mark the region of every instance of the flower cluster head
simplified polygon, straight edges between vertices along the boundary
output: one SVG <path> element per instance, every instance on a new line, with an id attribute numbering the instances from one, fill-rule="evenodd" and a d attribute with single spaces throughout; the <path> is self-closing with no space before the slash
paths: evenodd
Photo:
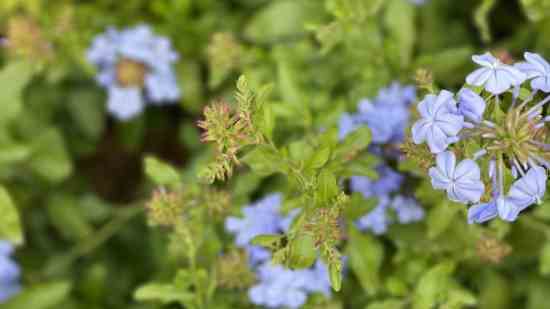
<path id="1" fill-rule="evenodd" d="M 250 265 L 256 272 L 257 281 L 255 285 L 251 287 L 248 294 L 252 303 L 270 308 L 300 308 L 307 300 L 308 295 L 312 293 L 321 293 L 329 297 L 331 288 L 328 270 L 325 264 L 318 260 L 312 268 L 292 270 L 279 265 L 271 264 L 271 255 L 269 251 L 261 247 L 249 245 L 250 241 L 255 237 L 262 234 L 278 234 L 288 231 L 291 221 L 298 214 L 295 210 L 284 216 L 281 212 L 282 195 L 277 193 L 269 195 L 242 210 L 244 216 L 242 218 L 228 217 L 225 223 L 226 230 L 236 235 L 235 242 L 238 247 L 243 248 L 247 251 Z"/>
<path id="2" fill-rule="evenodd" d="M 0 241 L 0 303 L 4 302 L 19 292 L 21 288 L 19 283 L 20 271 L 19 267 L 11 258 L 13 251 L 13 245 L 6 241 Z"/>
<path id="3" fill-rule="evenodd" d="M 466 77 L 466 85 L 455 95 L 443 89 L 438 96 L 430 94 L 416 106 L 421 118 L 412 126 L 412 138 L 417 145 L 426 142 L 437 163 L 428 171 L 434 188 L 446 191 L 449 199 L 456 202 L 472 205 L 468 213 L 468 222 L 473 223 L 482 223 L 498 216 L 505 221 L 515 221 L 522 210 L 535 203 L 540 203 L 546 191 L 547 170 L 550 166 L 550 146 L 547 142 L 548 133 L 546 104 L 550 99 L 545 93 L 550 92 L 550 65 L 538 54 L 525 52 L 525 61 L 514 64 L 505 64 L 489 53 L 472 56 L 473 61 L 481 66 Z"/>
<path id="4" fill-rule="evenodd" d="M 139 25 L 135 27 L 119 30 L 111 28 L 96 37 L 87 53 L 88 60 L 98 68 L 97 82 L 108 90 L 108 111 L 115 117 L 121 120 L 127 120 L 139 114 L 144 110 L 146 102 L 159 105 L 168 102 L 173 102 L 180 97 L 180 92 L 173 69 L 173 65 L 178 59 L 178 54 L 174 51 L 168 38 L 155 35 L 148 25 Z"/>
<path id="5" fill-rule="evenodd" d="M 393 153 L 384 154 L 384 148 L 393 148 L 388 146 L 402 143 L 405 138 L 405 130 L 408 124 L 410 116 L 410 104 L 416 100 L 416 90 L 414 86 L 402 86 L 395 81 L 388 87 L 380 90 L 378 95 L 374 100 L 364 99 L 359 102 L 357 114 L 345 114 L 340 118 L 339 133 L 341 139 L 345 138 L 349 133 L 363 125 L 367 126 L 372 132 L 372 146 L 369 150 L 374 154 L 381 154 L 386 158 L 395 157 Z M 352 192 L 358 192 L 366 198 L 378 198 L 378 204 L 373 210 L 366 214 L 357 221 L 357 225 L 360 229 L 370 231 L 376 234 L 384 234 L 392 222 L 410 223 L 422 220 L 424 216 L 424 211 L 413 198 L 402 196 L 399 192 L 405 176 L 392 169 L 388 163 L 383 163 L 377 167 L 379 178 L 375 180 L 365 176 L 354 176 L 350 178 L 350 188 Z M 390 213 L 395 213 L 395 218 L 390 217 Z"/>

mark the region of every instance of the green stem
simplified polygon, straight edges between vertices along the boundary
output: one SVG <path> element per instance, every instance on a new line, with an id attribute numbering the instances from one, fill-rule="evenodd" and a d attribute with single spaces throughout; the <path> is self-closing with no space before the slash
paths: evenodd
<path id="1" fill-rule="evenodd" d="M 126 223 L 136 216 L 144 212 L 144 207 L 140 206 L 127 207 L 116 212 L 113 219 L 83 241 L 76 245 L 65 254 L 56 258 L 58 262 L 52 265 L 47 269 L 46 274 L 48 276 L 54 275 L 60 270 L 67 267 L 73 263 L 78 259 L 91 253 L 101 246 L 118 232 L 122 228 L 126 225 Z"/>

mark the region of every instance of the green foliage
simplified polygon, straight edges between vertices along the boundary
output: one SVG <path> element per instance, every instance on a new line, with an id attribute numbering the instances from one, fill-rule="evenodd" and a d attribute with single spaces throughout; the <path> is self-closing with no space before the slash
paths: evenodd
<path id="1" fill-rule="evenodd" d="M 1 212 L 3 215 L 3 223 L 0 228 L 0 237 L 13 243 L 17 245 L 21 245 L 24 239 L 23 234 L 19 213 L 8 192 L 4 187 L 0 187 L 0 204 Z"/>
<path id="2" fill-rule="evenodd" d="M 549 59 L 550 0 L 495 1 L 428 1 L 420 7 L 407 0 L 198 0 L 58 1 L 0 0 L 0 27 L 3 33 L 0 51 L 0 212 L 0 238 L 16 245 L 14 256 L 22 271 L 22 292 L 4 304 L 0 308 L 57 308 L 80 309 L 113 308 L 144 309 L 177 308 L 203 309 L 260 308 L 251 304 L 247 290 L 257 282 L 245 252 L 236 247 L 224 225 L 227 216 L 240 216 L 244 205 L 271 192 L 283 193 L 282 213 L 299 212 L 285 234 L 256 236 L 250 243 L 272 251 L 273 262 L 292 269 L 309 268 L 318 258 L 327 264 L 333 291 L 330 299 L 321 293 L 310 294 L 305 309 L 546 308 L 550 265 L 550 204 L 547 200 L 526 210 L 516 223 L 495 222 L 485 225 L 468 225 L 464 207 L 447 201 L 444 193 L 434 191 L 426 172 L 434 163 L 428 149 L 407 139 L 403 145 L 389 145 L 382 151 L 401 151 L 407 155 L 387 162 L 406 177 L 400 192 L 415 197 L 426 213 L 425 221 L 405 225 L 393 224 L 384 236 L 359 231 L 353 223 L 376 207 L 380 199 L 349 192 L 349 176 L 378 177 L 375 167 L 387 160 L 369 152 L 373 134 L 365 125 L 339 140 L 338 122 L 342 113 L 355 111 L 360 98 L 374 98 L 379 89 L 393 81 L 417 85 L 418 96 L 441 89 L 458 90 L 473 67 L 471 55 L 498 50 L 519 60 L 524 51 L 535 51 Z M 173 68 L 182 91 L 182 100 L 171 106 L 150 106 L 134 120 L 124 123 L 114 120 L 106 111 L 107 91 L 94 81 L 95 70 L 85 56 L 94 36 L 112 26 L 123 28 L 140 23 L 150 24 L 154 32 L 168 37 L 181 58 Z M 530 93 L 525 89 L 519 89 L 522 101 Z"/>

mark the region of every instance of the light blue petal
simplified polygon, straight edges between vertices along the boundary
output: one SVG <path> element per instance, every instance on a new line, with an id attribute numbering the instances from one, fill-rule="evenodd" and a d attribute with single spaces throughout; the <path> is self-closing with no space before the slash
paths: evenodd
<path id="1" fill-rule="evenodd" d="M 495 201 L 490 201 L 492 202 L 479 204 L 473 206 L 468 209 L 468 224 L 478 223 L 482 223 L 490 220 L 496 217 L 498 214 L 497 206 Z"/>

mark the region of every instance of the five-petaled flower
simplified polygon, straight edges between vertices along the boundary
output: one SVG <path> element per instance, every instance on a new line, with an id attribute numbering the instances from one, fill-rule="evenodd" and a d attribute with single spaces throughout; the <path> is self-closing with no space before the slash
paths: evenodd
<path id="1" fill-rule="evenodd" d="M 466 79 L 467 83 L 474 86 L 484 86 L 485 90 L 495 95 L 498 95 L 506 91 L 513 86 L 518 86 L 526 80 L 527 76 L 519 70 L 513 66 L 502 63 L 501 61 L 489 53 L 471 56 L 473 61 L 482 67 L 469 74 Z"/>
<path id="2" fill-rule="evenodd" d="M 526 62 L 517 63 L 515 67 L 527 75 L 527 79 L 531 79 L 531 86 L 533 89 L 540 90 L 544 92 L 550 92 L 550 64 L 544 59 L 539 55 L 535 53 L 525 52 L 524 55 Z"/>
<path id="3" fill-rule="evenodd" d="M 412 134 L 413 140 L 416 144 L 420 144 L 426 141 L 432 153 L 439 153 L 445 151 L 448 146 L 453 142 L 457 135 L 463 127 L 464 123 L 464 116 L 458 114 L 456 103 L 451 92 L 443 90 L 436 96 L 431 94 L 427 95 L 423 101 L 418 104 L 418 110 L 422 118 L 415 123 L 412 128 Z"/>
<path id="4" fill-rule="evenodd" d="M 438 165 L 429 169 L 429 174 L 431 178 L 432 186 L 436 189 L 441 189 L 446 190 L 450 200 L 463 203 L 474 202 L 474 203 L 479 201 L 484 191 L 484 185 L 482 181 L 479 167 L 473 160 L 467 159 L 462 161 L 457 165 L 455 156 L 453 152 L 447 151 L 437 155 L 436 161 Z"/>

